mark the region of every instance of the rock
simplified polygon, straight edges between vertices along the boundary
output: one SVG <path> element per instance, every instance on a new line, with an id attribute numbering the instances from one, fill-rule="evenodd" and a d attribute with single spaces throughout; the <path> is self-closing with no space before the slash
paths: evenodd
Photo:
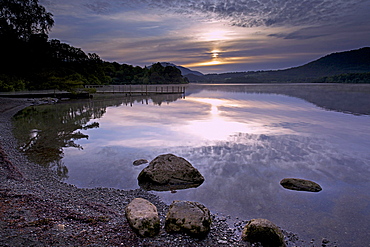
<path id="1" fill-rule="evenodd" d="M 58 224 L 56 227 L 58 231 L 64 231 L 65 229 L 65 225 L 63 224 Z"/>
<path id="2" fill-rule="evenodd" d="M 160 221 L 156 206 L 150 202 L 144 199 L 140 198 L 136 198 L 130 202 L 127 206 L 125 210 L 127 219 L 130 225 L 140 236 L 145 237 L 152 237 L 156 236 L 159 232 L 160 228 Z"/>
<path id="3" fill-rule="evenodd" d="M 148 160 L 144 159 L 137 159 L 139 160 L 135 160 L 133 163 L 134 166 L 140 166 L 140 165 L 148 163 Z"/>
<path id="4" fill-rule="evenodd" d="M 318 192 L 322 190 L 321 186 L 318 184 L 312 181 L 302 179 L 292 178 L 284 178 L 280 183 L 283 187 L 287 189 L 301 191 Z"/>
<path id="5" fill-rule="evenodd" d="M 166 216 L 165 228 L 167 232 L 171 233 L 176 232 L 181 232 L 189 234 L 191 236 L 198 238 L 204 238 L 208 234 L 210 230 L 211 222 L 210 211 L 203 205 L 197 202 L 183 201 L 174 201 L 170 206 L 168 212 Z"/>
<path id="6" fill-rule="evenodd" d="M 242 240 L 247 241 L 251 243 L 255 243 L 259 242 L 265 247 L 286 247 L 284 240 L 284 236 L 279 228 L 274 224 L 268 220 L 264 219 L 251 219 L 245 226 L 242 233 Z"/>
<path id="7" fill-rule="evenodd" d="M 159 156 L 152 160 L 148 166 L 142 170 L 138 177 L 139 184 L 143 189 L 150 190 L 168 191 L 171 190 L 183 189 L 193 187 L 197 187 L 204 182 L 204 178 L 196 168 L 195 168 L 186 160 L 184 158 L 178 157 L 172 154 L 165 154 Z"/>

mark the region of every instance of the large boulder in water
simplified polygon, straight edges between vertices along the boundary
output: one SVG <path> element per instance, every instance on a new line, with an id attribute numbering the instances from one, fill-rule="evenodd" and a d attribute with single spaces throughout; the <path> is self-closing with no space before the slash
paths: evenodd
<path id="1" fill-rule="evenodd" d="M 270 221 L 266 219 L 251 219 L 245 226 L 242 233 L 242 240 L 247 241 L 251 243 L 261 243 L 265 247 L 287 247 L 284 240 L 284 236 L 279 228 L 274 224 Z"/>
<path id="2" fill-rule="evenodd" d="M 197 202 L 183 201 L 174 201 L 170 206 L 166 218 L 165 227 L 166 231 L 170 233 L 179 232 L 185 233 L 197 238 L 203 238 L 209 233 L 211 224 L 211 220 L 210 211 L 203 205 Z"/>
<path id="3" fill-rule="evenodd" d="M 293 178 L 284 178 L 280 183 L 283 187 L 287 189 L 300 191 L 317 192 L 321 191 L 322 189 L 320 185 L 312 181 L 303 179 Z"/>
<path id="4" fill-rule="evenodd" d="M 152 160 L 148 166 L 142 170 L 138 177 L 138 181 L 140 186 L 144 189 L 149 190 L 154 190 L 165 191 L 170 190 L 183 189 L 193 187 L 197 187 L 204 182 L 204 178 L 197 169 L 192 166 L 188 161 L 183 158 L 176 156 L 172 154 L 165 154 L 159 156 Z"/>
<path id="5" fill-rule="evenodd" d="M 157 235 L 160 230 L 160 221 L 156 206 L 150 202 L 142 198 L 136 198 L 130 202 L 125 209 L 126 217 L 130 225 L 133 229 L 138 234 L 143 237 L 153 237 Z"/>

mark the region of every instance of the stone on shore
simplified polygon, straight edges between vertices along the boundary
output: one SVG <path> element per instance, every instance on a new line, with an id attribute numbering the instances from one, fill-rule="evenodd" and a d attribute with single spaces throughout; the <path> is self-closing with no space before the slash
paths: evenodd
<path id="1" fill-rule="evenodd" d="M 321 191 L 322 189 L 320 185 L 312 181 L 308 180 L 293 178 L 284 178 L 280 183 L 283 187 L 287 189 L 300 191 L 317 192 Z"/>
<path id="2" fill-rule="evenodd" d="M 183 201 L 174 201 L 170 206 L 166 216 L 166 220 L 165 227 L 166 231 L 170 233 L 179 232 L 188 234 L 193 237 L 198 238 L 202 238 L 206 237 L 210 230 L 211 223 L 211 219 L 210 212 L 205 206 L 197 202 Z"/>
<path id="3" fill-rule="evenodd" d="M 143 189 L 150 190 L 170 190 L 183 189 L 193 187 L 197 187 L 204 182 L 204 178 L 197 169 L 192 166 L 188 161 L 181 157 L 176 156 L 172 154 L 165 154 L 159 156 L 152 160 L 148 166 L 142 170 L 138 177 L 139 184 Z"/>
<path id="4" fill-rule="evenodd" d="M 243 230 L 242 235 L 242 240 L 246 241 L 250 243 L 261 243 L 265 247 L 286 247 L 284 240 L 284 236 L 279 228 L 274 224 L 270 221 L 266 219 L 251 219 L 246 225 Z"/>
<path id="5" fill-rule="evenodd" d="M 160 221 L 156 206 L 150 202 L 144 199 L 140 198 L 136 198 L 130 202 L 127 206 L 125 210 L 127 219 L 130 225 L 136 233 L 143 237 L 153 237 L 159 234 L 160 228 Z"/>

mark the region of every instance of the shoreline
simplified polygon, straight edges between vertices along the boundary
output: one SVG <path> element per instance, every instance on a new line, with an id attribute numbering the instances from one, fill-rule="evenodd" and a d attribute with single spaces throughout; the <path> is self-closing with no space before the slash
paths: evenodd
<path id="1" fill-rule="evenodd" d="M 249 219 L 241 220 L 235 220 L 212 213 L 212 224 L 210 234 L 204 239 L 200 240 L 181 234 L 169 234 L 164 231 L 164 220 L 168 206 L 159 197 L 141 189 L 131 190 L 122 190 L 107 188 L 101 188 L 85 189 L 61 182 L 47 169 L 28 161 L 24 155 L 18 151 L 16 141 L 12 134 L 11 118 L 15 113 L 32 104 L 25 99 L 6 99 L 0 97 L 0 178 L 1 182 L 0 193 L 0 225 L 1 229 L 0 236 L 2 240 L 1 246 L 140 246 L 249 246 L 248 243 L 242 241 L 240 232 Z M 140 238 L 132 230 L 128 224 L 125 215 L 125 206 L 136 197 L 147 199 L 157 207 L 161 222 L 161 230 L 159 236 L 152 238 Z M 298 238 L 296 234 L 283 230 L 288 246 L 316 246 L 314 241 L 306 242 Z"/>

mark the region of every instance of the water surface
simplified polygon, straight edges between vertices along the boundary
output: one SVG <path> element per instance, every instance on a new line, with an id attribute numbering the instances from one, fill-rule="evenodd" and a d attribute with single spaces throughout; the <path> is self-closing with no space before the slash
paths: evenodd
<path id="1" fill-rule="evenodd" d="M 158 154 L 171 153 L 183 157 L 195 166 L 205 177 L 205 181 L 200 187 L 179 191 L 175 194 L 168 192 L 156 192 L 165 202 L 170 203 L 175 199 L 200 201 L 212 211 L 243 219 L 266 218 L 308 240 L 326 238 L 336 242 L 341 246 L 369 246 L 370 240 L 367 231 L 370 227 L 370 139 L 370 118 L 366 111 L 370 109 L 368 88 L 364 90 L 347 86 L 276 86 L 243 86 L 239 85 L 217 86 L 196 86 L 188 86 L 186 97 L 179 95 L 167 95 L 163 98 L 125 98 L 121 97 L 49 106 L 43 106 L 26 109 L 15 117 L 15 133 L 21 141 L 22 147 L 32 158 L 56 171 L 64 181 L 80 187 L 110 187 L 124 189 L 138 189 L 137 176 L 145 166 L 132 166 L 133 161 L 139 159 L 153 160 Z M 291 191 L 280 186 L 280 180 L 289 177 L 302 178 L 312 180 L 320 184 L 324 190 L 318 193 Z"/>

